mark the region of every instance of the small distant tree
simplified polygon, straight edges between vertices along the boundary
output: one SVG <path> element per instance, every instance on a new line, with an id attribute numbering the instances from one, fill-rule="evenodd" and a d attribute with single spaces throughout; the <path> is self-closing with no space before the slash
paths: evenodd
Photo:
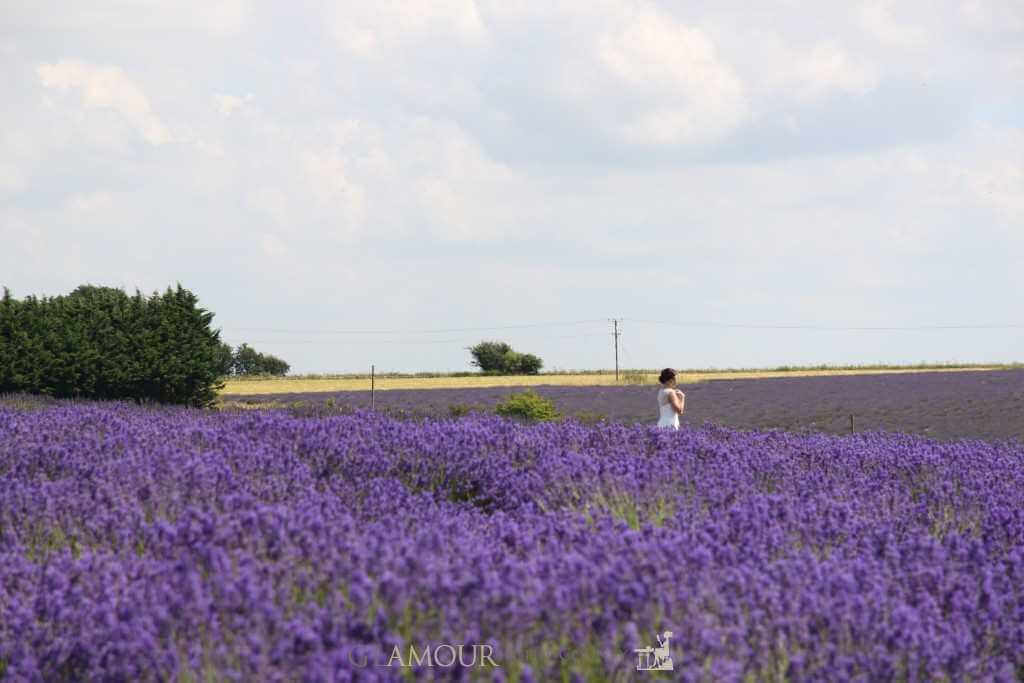
<path id="1" fill-rule="evenodd" d="M 265 374 L 280 376 L 286 375 L 290 367 L 288 363 L 281 359 L 269 354 L 261 354 L 261 371 Z"/>
<path id="2" fill-rule="evenodd" d="M 243 342 L 234 352 L 232 369 L 235 375 L 240 375 L 257 374 L 259 365 L 259 353 L 247 344 Z"/>
<path id="3" fill-rule="evenodd" d="M 471 365 L 478 367 L 485 373 L 503 373 L 506 366 L 506 354 L 511 353 L 512 349 L 507 343 L 494 341 L 482 341 L 476 345 L 468 348 L 473 358 Z"/>
<path id="4" fill-rule="evenodd" d="M 536 355 L 516 352 L 507 343 L 495 341 L 483 341 L 472 347 L 468 348 L 473 358 L 471 365 L 479 367 L 483 373 L 509 375 L 538 374 L 544 362 Z"/>
<path id="5" fill-rule="evenodd" d="M 230 375 L 233 371 L 234 359 L 234 352 L 231 346 L 227 343 L 221 342 L 215 353 L 217 366 L 222 376 Z"/>
<path id="6" fill-rule="evenodd" d="M 507 360 L 506 367 L 509 374 L 533 375 L 538 374 L 544 362 L 536 355 L 525 353 L 512 353 L 516 354 L 511 358 Z"/>
<path id="7" fill-rule="evenodd" d="M 288 363 L 281 359 L 269 354 L 263 354 L 250 347 L 246 343 L 242 343 L 234 353 L 232 369 L 235 375 L 253 375 L 258 374 L 285 375 L 290 367 Z"/>

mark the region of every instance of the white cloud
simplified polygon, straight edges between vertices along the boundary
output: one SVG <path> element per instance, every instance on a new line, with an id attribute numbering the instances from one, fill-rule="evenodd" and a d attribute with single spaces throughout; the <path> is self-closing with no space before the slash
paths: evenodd
<path id="1" fill-rule="evenodd" d="M 76 59 L 65 59 L 56 63 L 39 65 L 37 72 L 43 85 L 48 88 L 78 90 L 86 107 L 108 108 L 117 111 L 132 125 L 147 142 L 154 145 L 161 145 L 173 141 L 166 124 L 153 112 L 149 101 L 142 89 L 117 66 L 93 64 Z"/>
<path id="2" fill-rule="evenodd" d="M 977 132 L 975 149 L 979 151 L 973 158 L 957 166 L 970 197 L 976 202 L 993 210 L 1017 238 L 1024 244 L 1024 233 L 1019 229 L 1024 223 L 1024 128 L 1005 130 L 986 128 Z"/>
<path id="3" fill-rule="evenodd" d="M 1007 34 L 1024 32 L 1024 5 L 1014 0 L 964 0 L 959 7 L 959 13 L 966 21 L 968 26 L 973 29 L 986 32 Z"/>
<path id="4" fill-rule="evenodd" d="M 473 0 L 380 0 L 376 2 L 333 3 L 328 22 L 328 30 L 341 49 L 358 57 L 375 60 L 387 60 L 418 42 L 430 38 L 437 40 L 453 40 L 463 45 L 480 46 L 487 42 L 487 32 Z"/>
<path id="5" fill-rule="evenodd" d="M 120 0 L 97 0 L 86 3 L 69 3 L 58 0 L 34 0 L 25 3 L 13 2 L 4 5 L 5 19 L 14 25 L 36 28 L 57 28 L 70 31 L 93 32 L 123 32 L 127 31 L 150 32 L 187 31 L 217 35 L 235 34 L 245 27 L 249 12 L 249 3 L 245 0 L 139 0 L 127 2 Z"/>
<path id="6" fill-rule="evenodd" d="M 289 250 L 286 244 L 277 236 L 273 234 L 265 233 L 261 237 L 260 243 L 262 251 L 266 256 L 274 258 L 280 258 L 289 255 Z"/>
<path id="7" fill-rule="evenodd" d="M 407 150 L 412 163 L 407 169 L 416 199 L 432 220 L 435 234 L 443 239 L 460 240 L 491 240 L 499 237 L 515 224 L 522 207 L 516 207 L 514 198 L 526 189 L 524 184 L 512 170 L 488 157 L 482 148 L 461 129 L 453 125 L 419 121 L 412 126 L 417 136 Z M 424 161 L 432 162 L 430 170 L 421 168 Z"/>
<path id="8" fill-rule="evenodd" d="M 27 180 L 24 173 L 17 167 L 12 164 L 0 161 L 0 198 L 12 195 L 23 190 L 27 187 Z"/>
<path id="9" fill-rule="evenodd" d="M 622 26 L 598 39 L 598 57 L 609 72 L 630 85 L 655 91 L 677 92 L 683 95 L 692 95 L 698 86 L 734 90 L 738 87 L 728 69 L 719 61 L 712 43 L 701 31 L 678 23 L 667 15 L 650 9 L 638 14 L 632 14 Z"/>
<path id="10" fill-rule="evenodd" d="M 65 253 L 55 254 L 53 248 L 61 246 L 59 242 L 47 238 L 37 221 L 33 220 L 24 210 L 0 208 L 0 239 L 5 246 L 0 252 L 0 263 L 5 274 L 5 282 L 0 282 L 0 288 L 6 286 L 20 291 L 21 296 L 33 292 L 25 292 L 18 279 L 6 279 L 26 268 L 38 272 L 59 272 L 65 270 L 70 260 Z M 39 268 L 45 263 L 50 264 L 45 268 Z"/>
<path id="11" fill-rule="evenodd" d="M 321 206 L 328 207 L 336 216 L 336 234 L 351 234 L 362 225 L 365 215 L 365 192 L 361 186 L 349 178 L 347 170 L 348 163 L 341 153 L 328 148 L 323 150 L 307 149 L 300 153 L 298 162 L 303 174 L 304 181 L 299 187 L 303 194 L 310 197 Z"/>
<path id="12" fill-rule="evenodd" d="M 455 191 L 450 181 L 442 178 L 420 178 L 414 182 L 414 191 L 418 200 L 443 227 L 443 235 L 450 239 L 465 239 L 477 236 L 470 214 L 468 204 L 470 198 Z"/>
<path id="13" fill-rule="evenodd" d="M 557 91 L 585 113 L 584 118 L 596 119 L 617 138 L 635 144 L 673 145 L 710 142 L 733 129 L 744 119 L 747 107 L 744 84 L 704 30 L 687 25 L 653 6 L 613 3 L 593 8 L 595 26 L 584 29 L 573 27 L 580 44 L 574 55 L 555 71 Z"/>
<path id="14" fill-rule="evenodd" d="M 73 194 L 66 202 L 66 206 L 73 212 L 80 214 L 85 214 L 103 211 L 109 209 L 114 206 L 114 198 L 110 192 L 99 191 L 101 192 L 77 193 Z"/>
<path id="15" fill-rule="evenodd" d="M 232 114 L 254 98 L 251 92 L 242 97 L 228 94 L 217 94 L 212 97 L 213 104 L 216 110 L 224 117 L 230 117 Z"/>
<path id="16" fill-rule="evenodd" d="M 650 9 L 631 15 L 620 29 L 600 37 L 598 45 L 599 59 L 608 71 L 625 84 L 644 92 L 658 103 L 623 126 L 623 133 L 627 140 L 644 143 L 671 144 L 695 142 L 714 137 L 733 128 L 743 117 L 745 106 L 742 84 L 736 74 L 720 57 L 710 39 L 698 29 L 679 24 L 668 15 Z"/>
<path id="17" fill-rule="evenodd" d="M 894 6 L 901 6 L 890 1 L 875 0 L 859 6 L 859 20 L 868 33 L 885 45 L 898 48 L 919 50 L 928 46 L 931 42 L 931 36 L 929 31 L 924 25 L 902 21 L 894 15 Z"/>
<path id="18" fill-rule="evenodd" d="M 878 82 L 878 75 L 866 60 L 852 57 L 843 46 L 834 41 L 816 43 L 809 52 L 796 58 L 792 73 L 792 77 L 801 95 L 805 97 L 813 98 L 832 91 L 843 91 L 856 94 L 864 94 L 873 88 Z"/>
<path id="19" fill-rule="evenodd" d="M 296 227 L 290 210 L 288 196 L 278 187 L 262 187 L 248 194 L 246 201 L 247 206 L 272 218 L 276 225 L 283 228 Z"/>

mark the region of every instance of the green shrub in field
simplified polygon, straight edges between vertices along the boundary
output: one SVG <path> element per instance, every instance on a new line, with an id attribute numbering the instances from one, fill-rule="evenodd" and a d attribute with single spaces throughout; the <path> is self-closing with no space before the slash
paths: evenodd
<path id="1" fill-rule="evenodd" d="M 582 411 L 574 414 L 573 416 L 581 423 L 587 425 L 594 425 L 603 422 L 608 422 L 608 417 L 602 413 L 587 411 Z"/>
<path id="2" fill-rule="evenodd" d="M 470 405 L 463 403 L 453 403 L 448 406 L 449 415 L 452 417 L 460 417 L 468 415 L 472 409 Z"/>
<path id="3" fill-rule="evenodd" d="M 496 414 L 506 417 L 515 417 L 533 421 L 547 421 L 559 419 L 560 415 L 551 402 L 531 389 L 525 391 L 508 395 L 505 400 L 497 405 L 495 409 Z"/>

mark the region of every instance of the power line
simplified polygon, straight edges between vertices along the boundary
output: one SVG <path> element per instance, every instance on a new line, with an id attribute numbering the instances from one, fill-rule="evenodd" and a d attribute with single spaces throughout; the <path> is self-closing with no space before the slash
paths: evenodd
<path id="1" fill-rule="evenodd" d="M 233 337 L 223 337 L 222 341 L 228 342 L 266 345 L 283 344 L 333 344 L 346 345 L 403 344 L 416 345 L 423 344 L 428 345 L 432 344 L 465 343 L 473 341 L 467 338 L 456 339 L 428 340 L 359 340 L 337 339 L 315 339 L 293 340 L 288 339 L 266 340 L 250 340 Z M 591 333 L 576 335 L 556 335 L 543 337 L 543 339 L 576 339 L 592 337 L 605 337 L 607 333 Z"/>
<path id="2" fill-rule="evenodd" d="M 564 322 L 537 323 L 514 325 L 456 328 L 415 329 L 367 330 L 332 330 L 267 328 L 245 327 L 227 327 L 226 329 L 237 331 L 248 331 L 282 333 L 324 334 L 424 334 L 515 329 L 547 327 L 569 326 L 593 323 L 603 323 L 605 320 L 588 320 Z"/>
<path id="3" fill-rule="evenodd" d="M 619 324 L 624 321 L 646 324 L 665 325 L 680 327 L 700 327 L 738 329 L 762 329 L 828 331 L 927 331 L 993 329 L 1023 329 L 1023 324 L 1012 324 L 881 326 L 780 325 L 774 324 L 726 323 L 701 321 L 659 320 L 628 318 L 610 318 L 603 320 L 590 320 L 482 327 L 424 329 L 418 330 L 305 330 L 299 329 L 231 327 L 231 331 L 259 331 L 292 334 L 339 334 L 362 335 L 387 334 L 433 334 L 445 332 L 458 332 L 492 330 L 506 330 L 569 326 L 612 322 L 615 326 L 611 333 L 615 340 L 616 367 L 618 367 L 619 339 L 622 335 Z M 242 339 L 233 335 L 222 339 L 227 341 L 269 345 L 278 344 L 329 344 L 360 345 L 364 344 L 415 345 L 447 344 L 470 342 L 469 338 L 441 339 L 401 339 L 379 340 L 323 339 L 282 339 L 255 341 Z M 610 333 L 584 333 L 572 335 L 544 335 L 544 339 L 577 339 L 589 337 L 605 336 Z"/>
<path id="4" fill-rule="evenodd" d="M 894 326 L 838 326 L 797 324 L 791 325 L 743 323 L 728 323 L 701 321 L 661 320 L 630 318 L 596 319 L 575 321 L 538 323 L 511 325 L 452 328 L 416 329 L 347 330 L 303 329 L 244 327 L 229 327 L 222 328 L 230 331 L 263 332 L 291 334 L 330 334 L 353 335 L 398 334 L 430 334 L 557 327 L 627 321 L 648 324 L 671 325 L 671 326 L 752 329 L 780 329 L 832 331 L 905 331 L 975 329 L 1023 329 L 1024 324 L 961 324 Z"/>
<path id="5" fill-rule="evenodd" d="M 673 321 L 651 320 L 627 318 L 629 322 L 670 325 L 684 327 L 709 327 L 755 329 L 784 329 L 834 331 L 913 331 L 936 330 L 965 329 L 1017 329 L 1024 328 L 1022 324 L 952 325 L 891 326 L 831 326 L 809 325 L 774 325 Z"/>
<path id="6" fill-rule="evenodd" d="M 260 341 L 244 340 L 236 338 L 223 338 L 222 341 L 252 344 L 274 345 L 275 344 L 342 344 L 346 345 L 377 344 L 431 344 L 460 343 L 466 341 L 457 339 L 435 340 L 415 340 L 411 341 L 393 340 L 297 340 L 266 340 Z"/>

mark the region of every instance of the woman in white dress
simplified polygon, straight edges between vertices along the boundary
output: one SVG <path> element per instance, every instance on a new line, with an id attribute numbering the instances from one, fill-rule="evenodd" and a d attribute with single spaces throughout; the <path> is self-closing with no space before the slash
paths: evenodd
<path id="1" fill-rule="evenodd" d="M 679 416 L 684 412 L 685 400 L 685 394 L 676 388 L 677 383 L 676 372 L 670 368 L 664 368 L 659 377 L 659 381 L 664 387 L 659 390 L 657 398 L 659 409 L 659 420 L 657 424 L 658 428 L 674 429 L 679 430 Z"/>

